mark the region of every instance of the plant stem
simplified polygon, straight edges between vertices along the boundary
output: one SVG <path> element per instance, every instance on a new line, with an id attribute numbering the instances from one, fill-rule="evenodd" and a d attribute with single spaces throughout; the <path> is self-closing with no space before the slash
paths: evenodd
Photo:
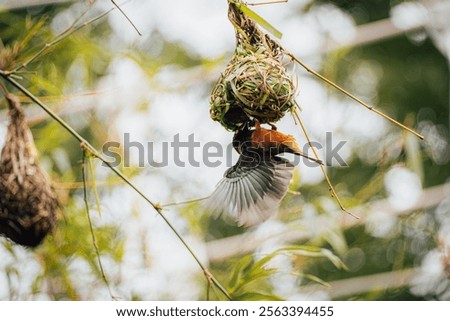
<path id="1" fill-rule="evenodd" d="M 86 177 L 85 167 L 86 165 L 86 155 L 87 151 L 83 149 L 83 157 L 81 169 L 82 173 L 84 187 L 83 185 L 83 193 L 86 212 L 92 239 L 92 241 L 96 254 L 101 275 L 108 289 L 110 295 L 113 300 L 116 300 L 113 294 L 108 280 L 104 271 L 103 265 L 101 260 L 100 253 L 97 243 L 90 214 L 89 204 L 88 203 Z"/>
<path id="2" fill-rule="evenodd" d="M 341 209 L 343 211 L 348 214 L 357 219 L 359 219 L 359 217 L 353 214 L 344 207 L 335 190 L 327 173 L 323 164 L 319 164 L 321 170 L 324 176 L 329 187 L 329 190 L 332 196 L 336 201 Z M 310 138 L 307 132 L 303 122 L 300 117 L 297 110 L 294 110 L 293 113 L 294 118 L 300 125 L 303 132 L 312 151 L 316 158 L 319 158 L 318 154 L 314 146 L 311 142 Z"/>
<path id="3" fill-rule="evenodd" d="M 114 0 L 111 0 L 111 1 L 113 4 L 121 13 L 127 20 L 135 30 L 139 36 L 142 36 L 142 34 L 138 29 L 134 23 L 132 21 L 125 13 L 120 7 Z"/>
<path id="4" fill-rule="evenodd" d="M 206 196 L 204 197 L 187 200 L 175 202 L 169 203 L 167 203 L 163 205 L 161 205 L 162 208 L 174 206 L 183 205 L 198 202 L 208 199 L 211 196 Z"/>
<path id="5" fill-rule="evenodd" d="M 310 68 L 300 60 L 292 54 L 288 52 L 285 53 L 294 61 L 303 67 L 307 71 L 320 79 L 338 90 L 360 104 L 361 105 L 377 114 L 398 126 L 407 131 L 411 133 L 423 141 L 424 137 L 415 131 L 404 125 L 399 122 L 391 117 L 369 105 L 353 95 L 341 87 L 315 71 Z"/>
<path id="6" fill-rule="evenodd" d="M 101 160 L 113 172 L 142 197 L 145 201 L 151 205 L 154 209 L 166 223 L 188 251 L 203 271 L 208 281 L 215 285 L 227 298 L 231 300 L 231 297 L 223 286 L 215 279 L 201 262 L 197 256 L 179 233 L 162 212 L 162 207 L 153 202 L 137 187 L 119 170 L 113 166 L 86 140 L 75 130 L 61 118 L 18 82 L 11 77 L 11 75 L 0 70 L 0 76 L 22 92 L 45 111 L 52 118 L 56 121 L 71 134 L 74 138 L 80 142 L 82 149 L 86 150 L 95 157 Z"/>
<path id="7" fill-rule="evenodd" d="M 59 34 L 55 39 L 50 42 L 45 44 L 41 49 L 28 60 L 17 67 L 11 71 L 7 72 L 3 71 L 6 75 L 18 73 L 17 72 L 24 68 L 44 53 L 49 48 L 55 45 L 64 39 L 77 31 L 94 22 L 102 18 L 108 14 L 116 8 L 114 7 L 105 12 L 83 23 L 76 27 L 75 26 L 76 23 L 86 12 L 81 15 L 71 26 Z"/>

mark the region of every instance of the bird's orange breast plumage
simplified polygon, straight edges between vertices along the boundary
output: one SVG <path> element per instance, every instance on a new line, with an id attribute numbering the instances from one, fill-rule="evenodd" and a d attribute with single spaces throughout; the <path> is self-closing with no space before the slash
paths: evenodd
<path id="1" fill-rule="evenodd" d="M 258 121 L 255 126 L 255 130 L 252 134 L 251 138 L 253 147 L 258 148 L 265 148 L 263 149 L 275 148 L 280 149 L 289 148 L 292 152 L 301 154 L 301 150 L 297 144 L 295 138 L 291 135 L 287 135 L 280 132 L 276 130 L 271 130 L 263 128 L 260 125 Z"/>

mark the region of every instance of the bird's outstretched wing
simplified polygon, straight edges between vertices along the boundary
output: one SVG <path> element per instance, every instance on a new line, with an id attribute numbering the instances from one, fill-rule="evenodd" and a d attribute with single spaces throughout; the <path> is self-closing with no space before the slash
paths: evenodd
<path id="1" fill-rule="evenodd" d="M 232 215 L 240 226 L 251 226 L 263 222 L 271 216 L 275 215 L 282 199 L 286 193 L 293 174 L 294 165 L 285 159 L 275 156 L 265 157 L 268 159 L 254 158 L 241 155 L 237 163 L 226 171 L 223 178 L 218 183 L 215 190 L 206 202 L 206 208 L 215 215 L 228 214 Z"/>

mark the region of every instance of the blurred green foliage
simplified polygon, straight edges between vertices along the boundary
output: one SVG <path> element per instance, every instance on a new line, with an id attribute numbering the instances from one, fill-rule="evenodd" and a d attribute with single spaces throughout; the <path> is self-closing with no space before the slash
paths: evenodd
<path id="1" fill-rule="evenodd" d="M 279 273 L 297 276 L 297 287 L 318 283 L 324 286 L 333 281 L 414 267 L 418 267 L 426 254 L 438 245 L 436 237 L 438 225 L 431 210 L 419 210 L 397 219 L 395 228 L 384 237 L 375 237 L 362 225 L 336 231 L 334 235 L 320 235 L 258 258 L 253 255 L 244 255 L 211 264 L 210 270 L 226 287 L 235 300 L 284 299 L 275 293 L 271 277 Z M 414 128 L 422 128 L 429 123 L 435 126 L 448 142 L 449 64 L 429 39 L 417 40 L 412 33 L 356 48 L 348 48 L 326 55 L 322 68 L 323 74 L 335 82 L 343 85 L 352 92 L 358 92 L 358 84 L 352 81 L 356 68 L 363 65 L 376 70 L 379 76 L 374 103 L 390 115 Z M 52 299 L 85 299 L 88 295 L 77 290 L 77 276 L 71 273 L 71 264 L 86 264 L 88 272 L 86 277 L 93 280 L 93 288 L 105 288 L 99 268 L 82 199 L 81 166 L 82 153 L 79 144 L 54 122 L 45 119 L 32 127 L 37 146 L 57 186 L 63 209 L 63 216 L 54 235 L 46 240 L 45 244 L 32 254 L 41 269 L 28 292 L 30 300 L 43 293 Z M 155 52 L 150 42 L 140 48 L 124 49 L 118 52 L 109 51 L 112 29 L 107 20 L 98 20 L 66 38 L 22 70 L 22 84 L 41 99 L 53 101 L 64 100 L 66 95 L 87 92 L 105 75 L 111 63 L 120 56 L 130 58 L 140 66 L 156 90 L 163 92 L 171 89 L 161 87 L 155 77 L 161 69 L 168 65 L 183 69 L 199 66 L 207 70 L 222 60 L 212 61 L 191 53 L 183 44 L 165 39 L 159 31 L 151 35 L 152 41 L 161 45 Z M 447 182 L 450 171 L 450 161 L 436 162 L 426 145 L 412 151 L 406 135 L 393 127 L 389 133 L 391 141 L 401 145 L 401 151 L 396 159 L 383 158 L 366 161 L 355 150 L 349 167 L 329 168 L 329 173 L 345 203 L 352 206 L 361 205 L 386 196 L 383 180 L 387 171 L 395 165 L 406 166 L 414 172 L 418 171 L 410 156 L 418 157 L 423 187 L 429 187 Z M 19 66 L 30 58 L 56 35 L 51 26 L 52 19 L 68 8 L 69 4 L 0 12 L 1 50 L 10 52 L 10 62 L 4 66 L 9 70 Z M 179 212 L 186 220 L 190 231 L 204 241 L 210 241 L 244 233 L 245 229 L 203 214 L 200 204 L 188 204 Z M 334 0 L 317 0 L 310 3 L 310 9 L 326 4 L 333 4 L 352 16 L 357 25 L 388 18 L 391 7 L 401 1 L 375 0 L 367 1 Z M 120 267 L 123 261 L 127 235 L 123 234 L 120 224 L 102 223 L 93 210 L 95 234 L 101 258 Z M 304 215 L 308 204 L 314 207 L 320 215 L 328 215 L 324 195 L 328 195 L 328 186 L 323 182 L 316 185 L 302 186 L 295 203 L 300 210 L 289 212 L 289 204 L 295 197 L 288 195 L 282 207 L 282 219 L 293 222 Z M 71 118 L 78 132 L 96 146 L 100 146 L 107 136 L 108 124 L 93 107 Z M 430 299 L 412 295 L 408 287 L 398 289 L 378 290 L 338 299 L 397 300 Z M 12 285 L 20 276 L 17 267 L 22 259 L 10 242 L 1 241 L 5 250 L 13 260 L 3 272 Z M 288 256 L 293 271 L 282 271 L 270 267 L 271 260 L 279 255 Z M 106 188 L 99 188 L 100 200 L 117 181 L 106 174 Z M 109 279 L 112 288 L 122 286 L 120 276 Z M 10 299 L 22 298 L 15 287 L 10 285 Z M 61 148 L 70 167 L 61 166 Z M 138 175 L 142 170 L 131 168 L 126 171 L 131 176 Z M 95 198 L 89 188 L 89 202 L 94 210 Z M 206 97 L 213 83 L 206 82 L 204 91 Z M 131 299 L 141 299 L 131 289 Z M 390 147 L 390 143 L 380 142 L 385 150 Z M 220 293 L 213 298 L 224 298 Z M 203 293 L 198 299 L 207 298 Z"/>

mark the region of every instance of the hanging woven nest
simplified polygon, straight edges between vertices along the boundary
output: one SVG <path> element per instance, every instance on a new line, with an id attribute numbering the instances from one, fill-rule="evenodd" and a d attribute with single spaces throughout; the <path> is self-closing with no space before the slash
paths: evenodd
<path id="1" fill-rule="evenodd" d="M 291 76 L 287 72 L 283 60 L 284 56 L 281 47 L 257 27 L 253 21 L 245 16 L 234 3 L 229 4 L 229 18 L 236 30 L 237 46 L 233 57 L 213 88 L 210 99 L 210 112 L 212 120 L 219 121 L 227 130 L 236 130 L 246 121 L 253 117 L 257 119 L 262 123 L 276 122 L 295 106 L 296 87 Z"/>
<path id="2" fill-rule="evenodd" d="M 38 156 L 31 132 L 26 122 L 23 109 L 16 97 L 8 94 L 6 97 L 9 107 L 10 122 L 6 137 L 6 141 L 1 153 L 0 166 L 0 235 L 4 235 L 19 244 L 32 247 L 37 246 L 50 231 L 54 228 L 57 216 L 58 206 L 56 195 L 51 186 L 50 180 L 38 163 Z"/>

